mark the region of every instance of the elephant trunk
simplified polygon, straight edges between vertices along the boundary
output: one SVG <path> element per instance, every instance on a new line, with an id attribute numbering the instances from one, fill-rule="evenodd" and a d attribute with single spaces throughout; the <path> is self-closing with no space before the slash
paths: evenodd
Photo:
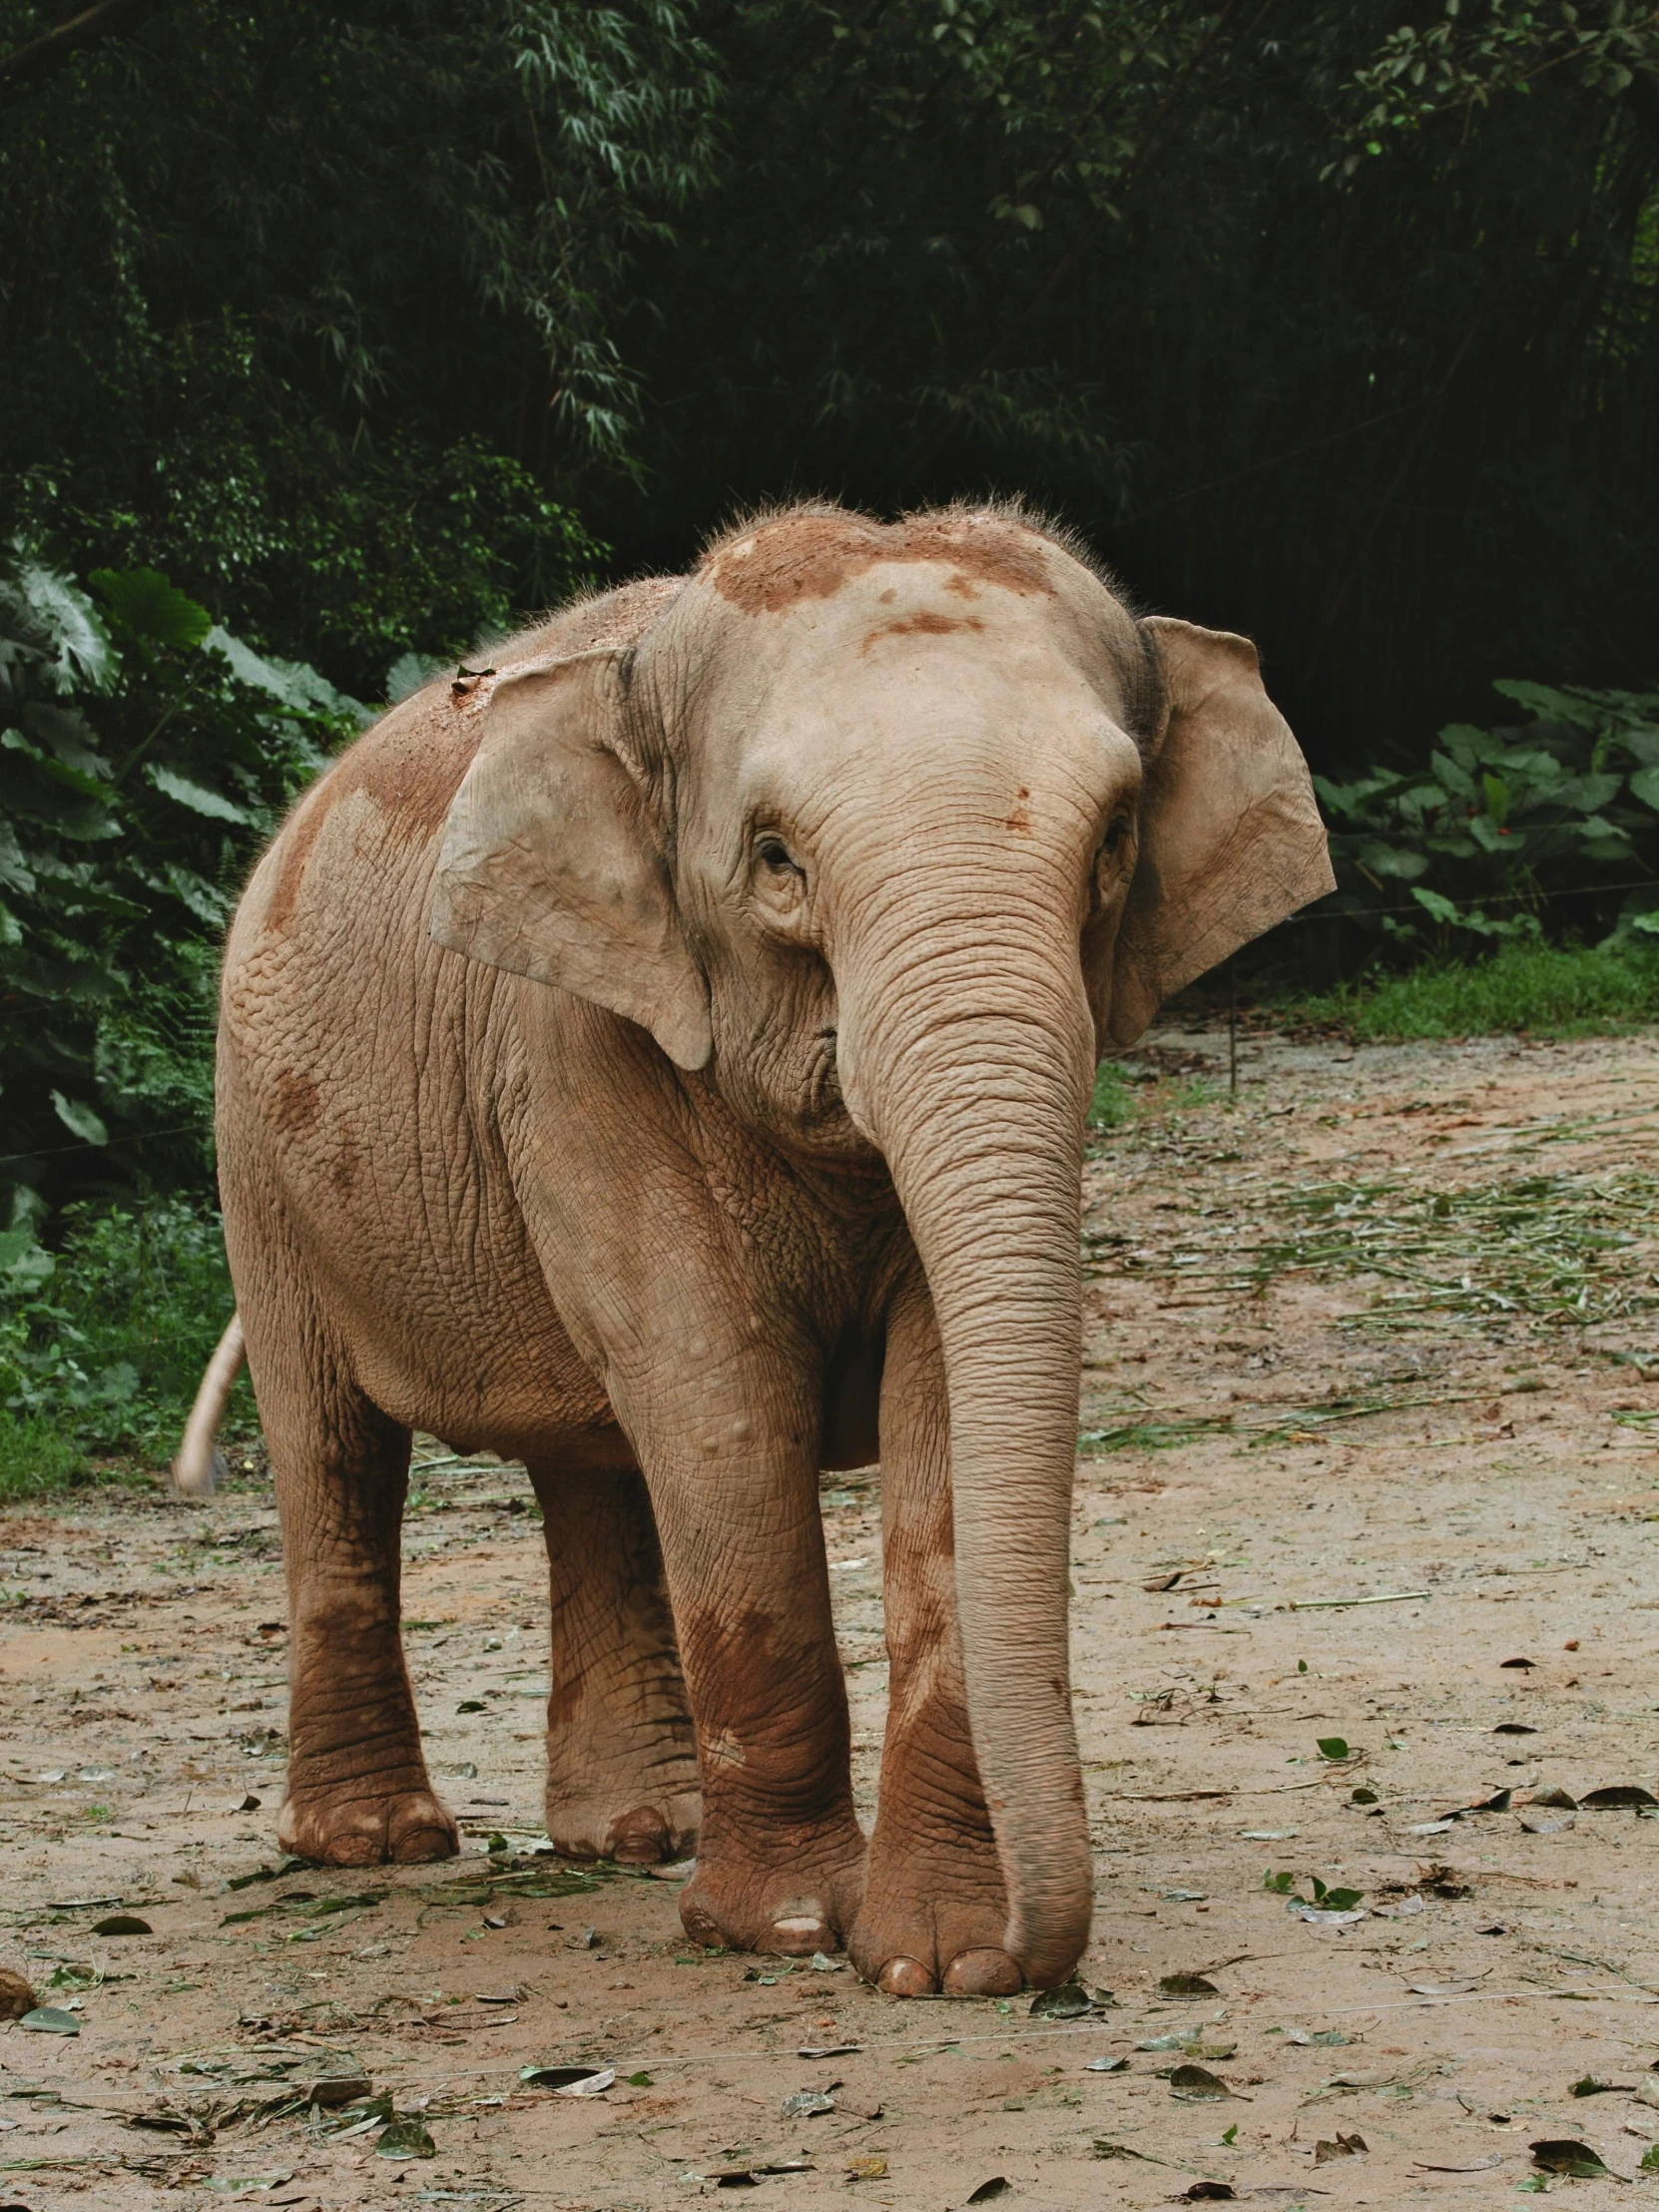
<path id="1" fill-rule="evenodd" d="M 885 1157 L 930 1289 L 946 1370 L 957 1592 L 970 1726 L 1010 1907 L 1004 1945 L 1036 1986 L 1066 1977 L 1087 1941 L 1093 1892 L 1087 1821 L 1070 1701 L 1068 1637 L 1069 1534 L 1081 1346 L 1079 1227 L 1082 1136 L 1093 1071 L 1093 1035 L 1076 946 L 1056 920 L 1069 902 L 1054 884 L 995 887 L 981 861 L 956 875 L 977 889 L 942 912 L 937 880 L 892 890 L 850 960 L 834 962 L 840 997 L 840 1073 L 848 1112 Z"/>

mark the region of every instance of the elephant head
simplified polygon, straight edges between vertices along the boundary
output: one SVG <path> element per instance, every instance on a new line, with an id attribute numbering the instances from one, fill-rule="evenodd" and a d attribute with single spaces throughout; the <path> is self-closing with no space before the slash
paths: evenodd
<path id="1" fill-rule="evenodd" d="M 650 1030 L 665 1053 L 776 1142 L 800 1152 L 883 1160 L 927 1278 L 946 1364 L 959 1611 L 972 1732 L 1011 1906 L 1006 1946 L 1039 1984 L 1067 1971 L 1086 1937 L 1091 1891 L 1087 1831 L 1068 1689 L 1067 1575 L 1081 1334 L 1079 1231 L 1082 1138 L 1097 1058 L 1142 1032 L 1165 996 L 1333 883 L 1304 758 L 1264 690 L 1250 643 L 1160 617 L 1138 622 L 1075 546 L 1014 514 L 949 509 L 884 526 L 834 508 L 767 517 L 719 541 L 633 642 L 531 658 L 497 682 L 483 741 L 447 823 L 431 926 L 437 941 L 598 1002 Z"/>

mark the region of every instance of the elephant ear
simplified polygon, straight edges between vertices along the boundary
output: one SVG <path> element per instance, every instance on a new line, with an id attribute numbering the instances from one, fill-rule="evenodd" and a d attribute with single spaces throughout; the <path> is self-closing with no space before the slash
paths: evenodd
<path id="1" fill-rule="evenodd" d="M 1156 616 L 1146 621 L 1161 665 L 1169 711 L 1163 744 L 1147 771 L 1142 797 L 1137 864 L 1106 975 L 1101 1043 L 1126 1047 L 1144 1032 L 1166 998 L 1305 904 L 1336 887 L 1306 759 L 1262 684 L 1256 648 L 1244 638 Z"/>
<path id="2" fill-rule="evenodd" d="M 682 931 L 662 839 L 642 780 L 629 770 L 620 742 L 624 706 L 619 652 L 604 650 L 532 662 L 504 672 L 491 695 L 479 750 L 449 810 L 438 865 L 428 934 L 439 945 L 582 997 L 647 1028 L 676 1063 L 689 1070 L 704 1067 L 713 1049 L 707 987 Z"/>

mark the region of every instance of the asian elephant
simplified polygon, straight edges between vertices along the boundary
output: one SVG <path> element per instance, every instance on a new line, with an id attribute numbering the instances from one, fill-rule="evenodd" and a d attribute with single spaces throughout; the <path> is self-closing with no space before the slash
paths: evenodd
<path id="1" fill-rule="evenodd" d="M 1079 1164 L 1097 1056 L 1138 1036 L 1165 995 L 1333 884 L 1307 768 L 1243 638 L 1133 614 L 1072 540 L 1015 510 L 939 509 L 887 525 L 831 506 L 768 514 L 717 540 L 691 575 L 639 582 L 570 608 L 389 712 L 301 800 L 254 873 L 232 927 L 223 980 L 218 1122 L 227 1243 L 280 1509 L 291 1608 L 291 1720 L 283 1847 L 337 1865 L 446 1856 L 457 1829 L 428 1781 L 399 1634 L 399 1532 L 412 1428 L 525 1461 L 544 1513 L 553 1609 L 546 1825 L 562 1851 L 644 1862 L 697 1849 L 682 1916 L 695 1939 L 790 1953 L 846 1945 L 859 1972 L 889 1992 L 1005 1992 L 1064 1979 L 1087 1941 L 1093 1885 L 1068 1682 L 1068 1539 L 1080 1369 Z M 855 1821 L 818 1494 L 820 1471 L 880 1459 L 890 1702 L 873 1836 Z"/>

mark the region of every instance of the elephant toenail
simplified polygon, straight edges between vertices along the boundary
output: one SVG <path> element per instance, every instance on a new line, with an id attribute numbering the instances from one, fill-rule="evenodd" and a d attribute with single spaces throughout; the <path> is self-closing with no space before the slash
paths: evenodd
<path id="1" fill-rule="evenodd" d="M 914 1958 L 901 1955 L 887 1960 L 878 1974 L 876 1985 L 884 1993 L 899 1997 L 911 1997 L 936 1993 L 937 1984 L 929 1968 Z"/>
<path id="2" fill-rule="evenodd" d="M 712 1915 L 700 1902 L 683 1896 L 681 1910 L 682 1923 L 690 1938 L 708 1947 L 720 1947 L 724 1945 L 724 1936 Z"/>
<path id="3" fill-rule="evenodd" d="M 831 1940 L 824 1918 L 817 1914 L 800 1914 L 779 1918 L 773 1924 L 773 1949 L 785 1954 L 804 1954 L 819 1950 Z"/>
<path id="4" fill-rule="evenodd" d="M 610 1855 L 617 1864 L 649 1866 L 659 1864 L 671 1855 L 670 1837 L 666 1821 L 656 1809 L 650 1806 L 639 1806 L 620 1816 L 612 1825 Z"/>
<path id="5" fill-rule="evenodd" d="M 1018 1963 L 1003 1950 L 996 1947 L 976 1947 L 957 1954 L 944 1974 L 943 1987 L 948 1994 L 1005 1996 L 1018 1993 L 1023 1985 L 1023 1975 Z"/>

